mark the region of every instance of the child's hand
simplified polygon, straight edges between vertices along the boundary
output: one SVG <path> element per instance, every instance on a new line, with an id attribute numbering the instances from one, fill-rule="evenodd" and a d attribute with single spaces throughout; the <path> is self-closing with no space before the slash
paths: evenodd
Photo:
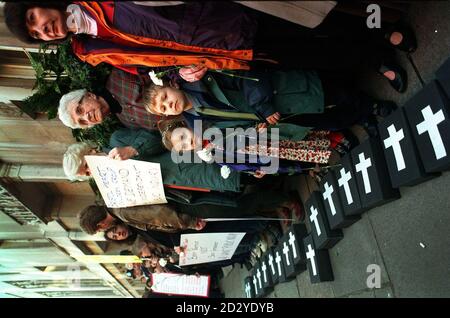
<path id="1" fill-rule="evenodd" d="M 266 172 L 260 170 L 256 170 L 254 175 L 252 175 L 256 178 L 261 178 L 265 176 L 266 174 Z"/>
<path id="2" fill-rule="evenodd" d="M 266 118 L 266 120 L 269 124 L 273 125 L 277 124 L 281 117 L 280 113 L 278 112 L 276 112 Z"/>
<path id="3" fill-rule="evenodd" d="M 133 148 L 134 147 L 128 146 L 126 147 L 116 147 L 111 150 L 108 155 L 109 158 L 119 160 L 126 160 L 133 157 L 139 153 Z"/>
<path id="4" fill-rule="evenodd" d="M 194 66 L 184 67 L 178 70 L 180 75 L 185 81 L 190 82 L 194 82 L 200 80 L 206 73 L 208 69 L 206 66 L 202 65 L 196 65 Z"/>
<path id="5" fill-rule="evenodd" d="M 202 230 L 206 225 L 206 221 L 202 220 L 204 219 L 198 218 L 195 226 L 195 229 L 198 231 Z"/>
<path id="6" fill-rule="evenodd" d="M 267 127 L 267 123 L 261 123 L 257 124 L 257 132 L 262 133 Z"/>

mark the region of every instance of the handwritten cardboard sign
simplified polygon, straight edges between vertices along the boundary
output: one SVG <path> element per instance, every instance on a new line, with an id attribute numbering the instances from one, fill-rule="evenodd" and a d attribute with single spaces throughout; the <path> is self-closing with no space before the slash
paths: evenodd
<path id="1" fill-rule="evenodd" d="M 90 169 L 92 175 L 107 206 L 111 208 L 119 208 L 153 204 L 160 204 L 167 203 L 164 192 L 160 164 L 129 159 L 124 161 L 115 160 L 104 156 L 85 156 L 86 161 Z"/>
<path id="2" fill-rule="evenodd" d="M 231 259 L 238 246 L 245 234 L 246 233 L 235 232 L 237 233 L 208 233 L 186 234 L 182 234 L 180 238 L 181 245 L 185 247 L 184 252 L 179 259 L 179 265 L 184 266 L 188 265 L 212 262 Z"/>
<path id="3" fill-rule="evenodd" d="M 151 275 L 152 289 L 154 293 L 159 293 L 175 295 L 196 296 L 204 297 L 208 297 L 209 293 L 210 281 L 210 275 L 199 275 L 201 276 L 170 273 L 155 273 Z"/>

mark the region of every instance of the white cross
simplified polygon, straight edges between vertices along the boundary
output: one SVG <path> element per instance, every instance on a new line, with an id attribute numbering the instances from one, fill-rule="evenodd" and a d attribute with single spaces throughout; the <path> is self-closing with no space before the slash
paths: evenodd
<path id="1" fill-rule="evenodd" d="M 251 288 L 249 282 L 247 282 L 245 286 L 245 291 L 247 298 L 251 298 L 251 292 L 250 294 Z"/>
<path id="2" fill-rule="evenodd" d="M 274 274 L 275 276 L 276 270 L 275 272 L 274 262 L 273 264 L 274 260 L 271 254 L 269 254 L 269 260 L 268 260 L 270 268 L 273 276 Z"/>
<path id="3" fill-rule="evenodd" d="M 311 211 L 310 220 L 315 226 L 318 237 L 319 235 L 320 237 L 321 233 L 320 225 L 317 218 L 318 214 L 318 210 L 313 206 L 311 206 L 310 211 Z"/>
<path id="4" fill-rule="evenodd" d="M 283 251 L 282 249 L 284 256 L 285 254 L 286 264 L 288 266 L 290 266 L 289 253 L 289 248 L 286 242 L 283 242 Z"/>
<path id="5" fill-rule="evenodd" d="M 324 186 L 325 190 L 322 195 L 324 200 L 327 200 L 330 207 L 331 213 L 333 216 L 336 215 L 336 211 L 334 203 L 332 196 L 334 190 L 333 186 L 328 184 L 328 182 L 325 182 Z"/>
<path id="6" fill-rule="evenodd" d="M 266 284 L 268 282 L 267 275 L 267 268 L 265 263 L 263 260 L 261 268 L 263 275 L 264 283 Z"/>
<path id="7" fill-rule="evenodd" d="M 256 294 L 258 294 L 258 290 L 257 281 L 255 276 L 253 276 L 253 282 L 255 293 Z"/>
<path id="8" fill-rule="evenodd" d="M 278 251 L 276 251 L 276 253 L 275 262 L 277 263 L 278 275 L 280 278 L 282 274 L 281 261 L 281 257 Z"/>
<path id="9" fill-rule="evenodd" d="M 393 147 L 392 148 L 396 162 L 398 172 L 399 171 L 400 171 L 406 168 L 406 167 L 402 151 L 400 144 L 400 141 L 405 138 L 404 137 L 403 129 L 401 129 L 397 131 L 394 125 L 394 123 L 387 128 L 389 134 L 388 138 L 384 139 L 384 145 L 387 150 L 389 147 Z"/>
<path id="10" fill-rule="evenodd" d="M 308 250 L 306 254 L 307 259 L 309 259 L 310 260 L 313 274 L 313 276 L 316 276 L 317 274 L 315 259 L 315 252 L 312 248 L 311 244 L 308 244 Z"/>
<path id="11" fill-rule="evenodd" d="M 293 252 L 293 259 L 295 260 L 297 257 L 297 252 L 296 247 L 294 243 L 296 242 L 296 239 L 292 232 L 289 232 L 289 243 L 291 246 L 291 248 Z"/>
<path id="12" fill-rule="evenodd" d="M 361 172 L 362 174 L 365 192 L 367 194 L 371 193 L 371 188 L 370 179 L 368 173 L 368 168 L 372 166 L 371 159 L 369 158 L 365 158 L 364 152 L 363 152 L 359 154 L 359 161 L 360 161 L 355 167 L 357 172 Z"/>
<path id="13" fill-rule="evenodd" d="M 261 289 L 262 289 L 261 273 L 259 268 L 257 270 L 257 274 L 256 274 L 258 281 L 260 290 Z"/>
<path id="14" fill-rule="evenodd" d="M 425 120 L 417 125 L 416 126 L 419 135 L 423 134 L 424 132 L 428 132 L 435 154 L 437 160 L 446 156 L 447 155 L 446 150 L 444 145 L 438 128 L 438 124 L 444 121 L 445 119 L 442 109 L 434 114 L 429 104 L 428 106 L 421 110 L 424 119 Z"/>
<path id="15" fill-rule="evenodd" d="M 353 199 L 351 191 L 349 185 L 349 181 L 352 179 L 350 171 L 346 172 L 344 167 L 340 170 L 340 174 L 341 176 L 338 180 L 338 184 L 341 188 L 343 185 L 346 198 L 348 206 L 349 205 L 353 203 Z"/>

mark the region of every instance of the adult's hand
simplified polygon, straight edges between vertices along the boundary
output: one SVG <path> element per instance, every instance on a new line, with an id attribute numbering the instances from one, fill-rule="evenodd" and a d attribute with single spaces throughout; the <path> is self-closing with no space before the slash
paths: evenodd
<path id="1" fill-rule="evenodd" d="M 131 146 L 128 146 L 124 147 L 116 147 L 114 148 L 109 152 L 108 157 L 113 159 L 120 160 L 126 160 L 131 158 L 137 155 L 139 153 Z"/>
<path id="2" fill-rule="evenodd" d="M 206 73 L 208 69 L 206 66 L 202 65 L 196 65 L 198 66 L 194 66 L 184 67 L 178 70 L 180 75 L 185 81 L 190 82 L 194 82 L 200 80 Z"/>
<path id="3" fill-rule="evenodd" d="M 273 125 L 277 124 L 281 117 L 280 113 L 278 112 L 276 112 L 266 118 L 267 122 L 272 125 Z"/>

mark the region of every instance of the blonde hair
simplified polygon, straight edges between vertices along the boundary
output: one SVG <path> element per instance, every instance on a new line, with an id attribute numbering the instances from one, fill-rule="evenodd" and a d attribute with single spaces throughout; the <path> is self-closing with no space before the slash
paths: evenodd
<path id="1" fill-rule="evenodd" d="M 73 181 L 84 181 L 90 178 L 86 176 L 79 176 L 78 173 L 79 169 L 83 162 L 83 157 L 91 152 L 92 150 L 97 148 L 96 144 L 84 142 L 80 142 L 70 145 L 67 150 L 63 156 L 63 168 L 64 172 L 69 179 Z"/>
<path id="2" fill-rule="evenodd" d="M 150 113 L 156 115 L 161 115 L 161 113 L 160 113 L 155 110 L 156 104 L 156 100 L 155 100 L 159 90 L 163 88 L 168 87 L 166 85 L 162 86 L 154 84 L 149 84 L 144 87 L 143 94 L 143 100 L 145 109 Z"/>
<path id="3" fill-rule="evenodd" d="M 158 124 L 159 129 L 162 137 L 162 142 L 166 149 L 171 150 L 172 150 L 173 146 L 171 139 L 172 133 L 175 129 L 180 128 L 187 128 L 187 126 L 184 120 L 183 116 L 179 116 L 169 119 L 160 121 Z"/>

